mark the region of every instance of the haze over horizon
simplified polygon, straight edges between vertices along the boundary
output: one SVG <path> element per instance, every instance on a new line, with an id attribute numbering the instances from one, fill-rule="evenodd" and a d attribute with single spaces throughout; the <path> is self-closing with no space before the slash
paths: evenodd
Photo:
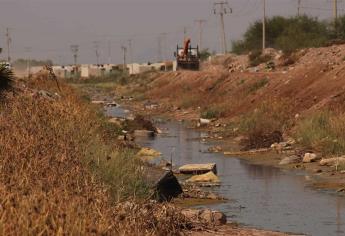
<path id="1" fill-rule="evenodd" d="M 133 60 L 137 62 L 156 61 L 158 56 L 158 37 L 166 32 L 166 41 L 162 40 L 162 55 L 164 59 L 172 59 L 175 47 L 183 41 L 184 27 L 187 27 L 187 35 L 192 38 L 193 45 L 198 44 L 198 35 L 199 29 L 194 20 L 201 19 L 207 20 L 204 30 L 204 47 L 216 52 L 220 52 L 219 17 L 213 14 L 213 0 L 0 0 L 0 47 L 5 49 L 0 55 L 0 59 L 6 58 L 6 28 L 9 27 L 12 39 L 11 49 L 12 59 L 22 58 L 51 59 L 56 63 L 63 64 L 71 64 L 73 60 L 69 45 L 76 44 L 80 45 L 79 63 L 96 63 L 95 42 L 99 45 L 101 63 L 122 63 L 121 45 L 128 46 L 128 40 L 133 39 Z M 234 13 L 226 15 L 225 20 L 228 44 L 234 40 L 240 39 L 249 25 L 262 17 L 262 0 L 228 0 L 229 4 Z M 301 12 L 322 19 L 328 19 L 332 17 L 332 2 L 328 0 L 303 0 L 302 5 L 310 8 L 303 8 Z M 297 0 L 267 0 L 267 13 L 268 17 L 276 15 L 287 16 L 297 15 Z M 345 2 L 339 2 L 339 14 L 343 13 Z"/>

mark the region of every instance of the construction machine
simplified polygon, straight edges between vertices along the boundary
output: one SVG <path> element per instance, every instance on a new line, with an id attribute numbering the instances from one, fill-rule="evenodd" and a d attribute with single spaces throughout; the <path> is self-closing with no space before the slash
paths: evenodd
<path id="1" fill-rule="evenodd" d="M 183 69 L 188 70 L 199 70 L 200 66 L 200 58 L 199 47 L 193 48 L 191 45 L 191 39 L 187 38 L 184 43 L 184 47 L 179 47 L 177 44 L 177 50 L 175 53 L 175 55 L 177 63 L 177 70 Z"/>

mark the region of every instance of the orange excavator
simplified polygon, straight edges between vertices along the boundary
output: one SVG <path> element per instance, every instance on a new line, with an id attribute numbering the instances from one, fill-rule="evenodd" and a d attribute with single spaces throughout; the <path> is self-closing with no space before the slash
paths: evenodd
<path id="1" fill-rule="evenodd" d="M 175 55 L 177 63 L 177 68 L 178 70 L 182 69 L 187 70 L 199 70 L 200 66 L 200 58 L 199 49 L 198 45 L 196 48 L 191 47 L 191 42 L 190 38 L 186 38 L 184 42 L 184 47 L 182 48 L 177 45 L 177 52 L 175 52 Z"/>

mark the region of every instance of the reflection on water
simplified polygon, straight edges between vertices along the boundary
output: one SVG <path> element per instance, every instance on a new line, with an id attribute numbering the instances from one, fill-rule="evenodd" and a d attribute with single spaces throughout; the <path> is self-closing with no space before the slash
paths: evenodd
<path id="1" fill-rule="evenodd" d="M 318 236 L 345 235 L 345 198 L 339 196 L 313 190 L 307 187 L 303 173 L 282 171 L 276 168 L 251 164 L 243 160 L 226 157 L 220 154 L 212 154 L 205 152 L 210 146 L 197 140 L 204 134 L 186 128 L 180 123 L 159 124 L 161 129 L 168 129 L 170 134 L 151 139 L 136 140 L 143 146 L 151 147 L 162 152 L 165 158 L 169 161 L 172 154 L 174 164 L 178 166 L 193 163 L 206 163 L 213 162 L 217 164 L 218 172 L 222 182 L 221 186 L 213 190 L 233 201 L 207 207 L 222 211 L 227 214 L 229 221 L 235 221 L 253 227 L 286 232 L 301 233 Z"/>

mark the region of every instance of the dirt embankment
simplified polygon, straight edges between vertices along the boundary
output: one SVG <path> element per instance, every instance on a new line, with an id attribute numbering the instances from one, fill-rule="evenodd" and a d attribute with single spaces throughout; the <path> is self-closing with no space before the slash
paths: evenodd
<path id="1" fill-rule="evenodd" d="M 173 106 L 194 109 L 198 107 L 202 109 L 218 106 L 222 108 L 223 117 L 228 118 L 233 118 L 244 114 L 251 111 L 259 106 L 264 102 L 281 101 L 285 101 L 289 107 L 286 107 L 292 115 L 305 113 L 327 107 L 338 107 L 343 108 L 342 105 L 345 99 L 345 85 L 344 81 L 345 77 L 345 45 L 324 48 L 310 49 L 301 52 L 296 62 L 289 66 L 278 67 L 273 71 L 260 70 L 254 73 L 251 69 L 245 69 L 246 65 L 238 67 L 233 71 L 229 70 L 236 61 L 236 57 L 225 66 L 209 65 L 206 70 L 199 72 L 194 72 L 186 71 L 163 74 L 155 79 L 147 88 L 146 94 L 147 98 L 157 101 L 166 106 Z"/>

